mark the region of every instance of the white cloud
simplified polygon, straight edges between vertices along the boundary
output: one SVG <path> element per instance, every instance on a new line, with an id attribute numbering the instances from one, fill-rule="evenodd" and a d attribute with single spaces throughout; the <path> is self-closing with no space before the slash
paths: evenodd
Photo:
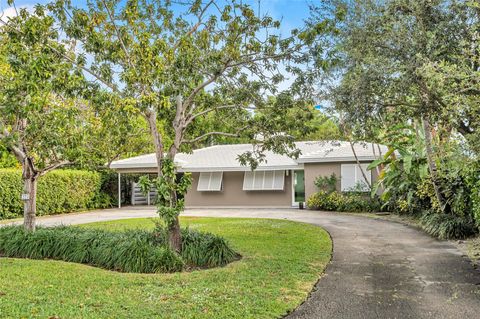
<path id="1" fill-rule="evenodd" d="M 17 10 L 19 13 L 20 9 L 25 9 L 30 12 L 33 12 L 34 8 L 34 5 L 21 5 L 23 6 L 18 6 L 16 10 L 15 9 L 14 7 L 9 7 L 3 10 L 0 9 L 1 11 L 0 16 L 1 20 L 5 21 L 5 22 L 9 20 L 7 19 L 17 16 Z"/>

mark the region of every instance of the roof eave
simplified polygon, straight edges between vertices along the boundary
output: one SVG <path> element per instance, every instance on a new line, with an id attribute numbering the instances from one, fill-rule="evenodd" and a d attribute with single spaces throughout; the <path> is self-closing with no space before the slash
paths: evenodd
<path id="1" fill-rule="evenodd" d="M 378 157 L 372 156 L 360 156 L 356 158 L 354 157 L 327 157 L 329 158 L 321 157 L 306 157 L 300 158 L 296 161 L 299 163 L 323 163 L 350 162 L 355 161 L 358 159 L 360 161 L 372 161 L 378 159 Z"/>
<path id="2" fill-rule="evenodd" d="M 239 166 L 237 167 L 185 167 L 177 169 L 180 172 L 221 172 L 219 171 L 226 172 L 243 172 L 252 170 L 247 166 Z M 287 165 L 265 166 L 256 167 L 256 171 L 287 170 L 294 170 L 303 169 L 303 164 L 297 164 L 293 165 Z"/>

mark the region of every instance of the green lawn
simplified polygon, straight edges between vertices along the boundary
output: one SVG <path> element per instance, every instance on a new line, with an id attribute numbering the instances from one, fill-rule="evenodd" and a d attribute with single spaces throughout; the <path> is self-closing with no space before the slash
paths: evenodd
<path id="1" fill-rule="evenodd" d="M 310 225 L 281 220 L 201 218 L 182 218 L 183 225 L 219 234 L 227 238 L 235 249 L 243 255 L 242 259 L 222 268 L 196 271 L 184 273 L 146 275 L 117 273 L 79 264 L 48 260 L 44 261 L 0 258 L 0 318 L 187 318 L 277 318 L 298 306 L 306 297 L 330 260 L 332 245 L 328 234 L 320 228 Z M 135 219 L 85 225 L 85 227 L 98 227 L 111 229 L 136 228 L 153 228 L 153 221 L 146 219 Z"/>

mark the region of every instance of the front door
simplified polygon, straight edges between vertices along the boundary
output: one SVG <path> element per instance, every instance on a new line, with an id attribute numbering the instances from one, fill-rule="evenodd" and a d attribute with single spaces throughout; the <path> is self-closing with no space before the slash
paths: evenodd
<path id="1" fill-rule="evenodd" d="M 293 176 L 292 174 L 293 182 L 293 206 L 299 207 L 299 203 L 304 203 L 305 201 L 305 187 L 304 174 L 304 170 L 295 170 L 297 171 L 293 171 Z"/>

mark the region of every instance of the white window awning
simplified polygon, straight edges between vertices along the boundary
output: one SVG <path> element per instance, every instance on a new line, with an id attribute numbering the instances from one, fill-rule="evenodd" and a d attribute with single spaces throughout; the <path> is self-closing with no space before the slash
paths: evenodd
<path id="1" fill-rule="evenodd" d="M 198 182 L 197 191 L 221 191 L 222 188 L 223 172 L 203 172 L 201 173 L 200 173 Z"/>
<path id="2" fill-rule="evenodd" d="M 244 178 L 243 189 L 245 191 L 252 191 L 257 190 L 261 191 L 276 190 L 284 190 L 285 170 L 279 170 L 277 171 L 249 171 L 245 172 Z"/>

